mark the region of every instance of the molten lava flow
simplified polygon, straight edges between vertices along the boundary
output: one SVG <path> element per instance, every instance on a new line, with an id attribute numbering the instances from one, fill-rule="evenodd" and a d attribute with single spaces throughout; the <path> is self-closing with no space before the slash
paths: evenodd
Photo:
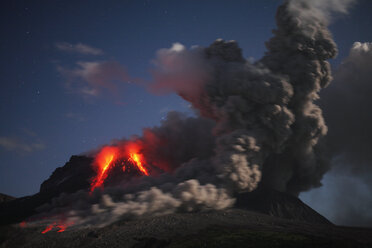
<path id="1" fill-rule="evenodd" d="M 142 165 L 142 161 L 144 160 L 142 155 L 137 153 L 130 153 L 130 156 L 129 161 L 133 162 L 138 168 L 141 172 L 147 176 L 149 175 L 149 174 L 146 168 Z"/>
<path id="2" fill-rule="evenodd" d="M 95 188 L 100 187 L 103 185 L 105 179 L 107 178 L 108 174 L 108 170 L 113 161 L 117 155 L 118 151 L 119 150 L 115 147 L 104 147 L 97 156 L 95 162 L 95 164 L 97 168 L 97 173 L 96 177 L 93 178 L 91 186 L 91 193 Z"/>
<path id="3" fill-rule="evenodd" d="M 59 223 L 55 222 L 50 224 L 40 233 L 44 234 L 54 229 L 60 229 L 56 232 L 64 232 L 68 226 L 70 226 L 74 224 L 73 222 L 61 222 Z"/>
<path id="4" fill-rule="evenodd" d="M 40 233 L 44 234 L 50 231 L 55 227 L 56 223 L 53 223 L 49 225 Z"/>
<path id="5" fill-rule="evenodd" d="M 59 232 L 64 232 L 66 230 L 67 226 L 68 225 L 62 224 L 58 224 L 60 225 L 55 226 L 61 230 L 56 231 Z"/>
<path id="6" fill-rule="evenodd" d="M 143 154 L 139 151 L 141 151 L 141 145 L 139 142 L 131 141 L 122 145 L 116 146 L 107 146 L 102 149 L 97 155 L 94 161 L 94 165 L 96 170 L 96 176 L 92 180 L 91 187 L 90 191 L 93 192 L 95 188 L 102 187 L 105 181 L 108 176 L 110 169 L 114 166 L 122 166 L 123 172 L 126 172 L 128 166 L 134 166 L 140 173 L 144 175 L 149 176 L 148 170 L 145 166 L 146 163 Z M 127 163 L 130 162 L 130 164 Z"/>

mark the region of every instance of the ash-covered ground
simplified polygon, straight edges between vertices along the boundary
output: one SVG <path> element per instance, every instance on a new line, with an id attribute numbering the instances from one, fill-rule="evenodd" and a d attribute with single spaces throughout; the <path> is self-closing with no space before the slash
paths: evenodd
<path id="1" fill-rule="evenodd" d="M 71 229 L 61 233 L 51 232 L 41 235 L 42 227 L 26 228 L 21 228 L 17 226 L 1 226 L 1 242 L 0 247 L 80 247 L 161 247 L 351 247 L 372 247 L 372 228 L 356 228 L 335 226 L 331 224 L 318 224 L 280 218 L 241 209 L 228 209 L 230 210 L 204 212 L 200 213 L 176 213 L 163 216 L 147 217 L 135 220 L 118 221 L 108 226 L 100 228 Z"/>

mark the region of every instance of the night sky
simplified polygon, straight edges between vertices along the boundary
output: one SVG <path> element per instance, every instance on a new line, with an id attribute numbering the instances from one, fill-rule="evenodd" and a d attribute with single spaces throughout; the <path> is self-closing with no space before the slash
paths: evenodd
<path id="1" fill-rule="evenodd" d="M 141 133 L 142 128 L 159 124 L 168 111 L 175 110 L 192 114 L 188 104 L 175 94 L 153 94 L 143 86 L 151 77 L 152 60 L 158 49 L 171 47 L 173 43 L 179 42 L 188 47 L 195 45 L 207 46 L 218 38 L 238 41 L 245 57 L 254 60 L 261 58 L 265 51 L 265 43 L 271 36 L 271 32 L 275 27 L 275 11 L 281 1 L 249 1 L 245 0 L 225 1 L 212 0 L 194 1 L 55 1 L 8 1 L 2 1 L 0 29 L 1 68 L 0 79 L 0 192 L 17 197 L 37 193 L 40 185 L 58 167 L 68 161 L 71 155 L 78 154 L 94 149 L 115 139 Z M 333 20 L 330 29 L 339 48 L 339 56 L 330 63 L 336 69 L 355 41 L 365 42 L 372 41 L 372 1 L 357 2 L 348 15 L 340 16 Z M 93 74 L 98 65 L 103 71 L 102 75 Z M 325 186 L 319 190 L 327 191 L 327 175 L 323 182 Z M 301 196 L 311 205 L 311 198 L 305 194 Z"/>

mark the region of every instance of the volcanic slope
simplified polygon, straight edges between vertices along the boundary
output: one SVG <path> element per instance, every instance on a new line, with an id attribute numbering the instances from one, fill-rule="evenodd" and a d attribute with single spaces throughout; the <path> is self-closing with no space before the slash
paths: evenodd
<path id="1" fill-rule="evenodd" d="M 57 199 L 60 194 L 65 193 L 72 193 L 81 190 L 88 190 L 90 185 L 90 180 L 93 176 L 93 172 L 90 166 L 92 159 L 84 156 L 72 156 L 70 160 L 62 167 L 57 168 L 50 177 L 41 184 L 40 190 L 37 194 L 20 198 L 0 204 L 0 224 L 11 224 L 18 223 L 25 220 L 31 216 L 38 213 L 38 207 L 51 202 L 53 198 Z M 296 197 L 289 194 L 269 189 L 264 189 L 260 188 L 252 192 L 236 195 L 236 207 L 274 216 L 289 219 L 319 224 L 331 224 L 328 220 L 312 209 Z"/>
<path id="2" fill-rule="evenodd" d="M 118 221 L 108 226 L 101 228 L 94 228 L 72 229 L 59 233 L 53 230 L 45 234 L 40 234 L 44 227 L 21 228 L 15 225 L 1 226 L 0 247 L 36 247 L 40 248 L 47 247 L 146 247 L 372 247 L 372 228 L 359 228 L 343 227 L 326 224 L 317 224 L 279 218 L 242 209 L 230 209 L 228 210 L 193 213 L 177 213 L 163 216 L 145 217 L 136 220 Z"/>

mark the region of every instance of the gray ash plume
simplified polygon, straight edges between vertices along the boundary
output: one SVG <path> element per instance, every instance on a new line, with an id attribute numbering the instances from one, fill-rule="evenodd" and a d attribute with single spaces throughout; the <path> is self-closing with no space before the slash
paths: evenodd
<path id="1" fill-rule="evenodd" d="M 366 42 L 355 42 L 351 48 L 349 54 L 343 61 L 334 74 L 334 79 L 331 86 L 322 93 L 322 97 L 320 103 L 324 111 L 329 128 L 329 132 L 327 136 L 327 146 L 330 150 L 332 169 L 327 175 L 327 188 L 308 193 L 313 200 L 314 205 L 323 207 L 325 212 L 329 211 L 328 215 L 338 224 L 349 225 L 368 226 L 372 226 L 372 215 L 370 209 L 372 209 L 372 184 L 371 180 L 372 166 L 372 156 L 371 152 L 372 148 L 372 134 L 371 130 L 372 120 L 372 116 L 370 110 L 372 103 L 371 97 L 372 87 L 371 83 L 372 79 L 371 67 L 372 63 L 372 43 Z"/>

